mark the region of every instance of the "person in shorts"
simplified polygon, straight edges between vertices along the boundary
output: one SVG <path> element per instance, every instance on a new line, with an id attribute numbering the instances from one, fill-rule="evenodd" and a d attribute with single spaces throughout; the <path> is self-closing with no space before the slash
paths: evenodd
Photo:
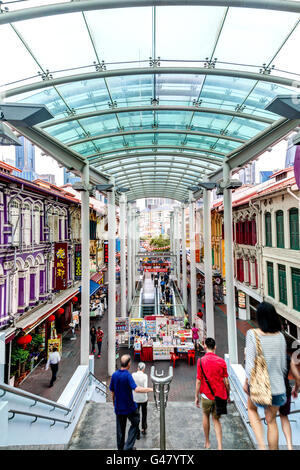
<path id="1" fill-rule="evenodd" d="M 292 434 L 291 427 L 288 416 L 291 410 L 291 398 L 297 398 L 300 387 L 300 374 L 296 365 L 293 360 L 291 356 L 287 355 L 287 368 L 286 373 L 284 379 L 285 379 L 286 393 L 287 399 L 286 403 L 279 408 L 279 415 L 280 417 L 282 430 L 285 436 L 286 441 L 288 450 L 293 450 L 292 439 Z M 292 388 L 289 379 L 289 374 L 291 374 L 295 380 L 295 384 L 292 390 Z"/>
<path id="2" fill-rule="evenodd" d="M 218 445 L 218 450 L 222 450 L 222 429 L 220 419 L 216 412 L 214 397 L 204 377 L 204 373 L 215 395 L 223 399 L 229 399 L 230 391 L 230 387 L 228 377 L 227 366 L 225 360 L 215 354 L 216 348 L 216 344 L 214 338 L 206 338 L 204 348 L 206 353 L 197 363 L 197 374 L 195 394 L 195 404 L 198 408 L 200 407 L 199 398 L 199 393 L 201 396 L 201 402 L 203 413 L 203 427 L 205 438 L 205 448 L 210 449 L 209 431 L 210 433 L 210 414 L 212 417 Z"/>

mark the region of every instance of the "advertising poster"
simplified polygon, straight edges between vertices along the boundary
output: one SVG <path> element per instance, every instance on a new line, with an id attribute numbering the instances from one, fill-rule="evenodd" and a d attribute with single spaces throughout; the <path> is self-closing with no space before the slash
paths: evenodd
<path id="1" fill-rule="evenodd" d="M 63 290 L 67 288 L 68 274 L 68 247 L 67 243 L 55 243 L 54 248 L 54 256 L 55 278 L 55 290 Z"/>
<path id="2" fill-rule="evenodd" d="M 165 317 L 157 317 L 156 322 L 156 329 L 157 335 L 161 336 L 160 337 L 164 335 L 167 335 L 168 331 L 167 330 L 167 318 Z"/>
<path id="3" fill-rule="evenodd" d="M 119 333 L 128 332 L 128 318 L 116 318 L 116 332 Z"/>
<path id="4" fill-rule="evenodd" d="M 238 307 L 241 309 L 245 309 L 246 307 L 246 297 L 244 292 L 240 291 L 238 291 Z"/>
<path id="5" fill-rule="evenodd" d="M 109 247 L 108 240 L 105 240 L 104 243 L 103 247 L 104 249 L 104 263 L 108 263 L 109 257 L 108 252 L 109 254 Z"/>
<path id="6" fill-rule="evenodd" d="M 62 352 L 62 344 L 61 337 L 60 334 L 57 338 L 51 339 L 48 340 L 47 358 L 49 358 L 49 353 L 53 351 L 53 348 L 57 348 L 58 351 L 61 356 Z"/>

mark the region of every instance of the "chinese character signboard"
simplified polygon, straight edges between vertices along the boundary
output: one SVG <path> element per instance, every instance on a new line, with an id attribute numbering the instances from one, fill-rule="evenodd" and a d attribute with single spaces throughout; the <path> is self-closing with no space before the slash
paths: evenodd
<path id="1" fill-rule="evenodd" d="M 81 278 L 82 271 L 81 270 L 81 244 L 76 244 L 75 247 L 75 280 L 80 280 Z"/>
<path id="2" fill-rule="evenodd" d="M 68 274 L 68 247 L 67 243 L 55 243 L 54 247 L 55 251 L 54 255 L 55 279 L 55 290 L 62 290 L 67 288 Z"/>
<path id="3" fill-rule="evenodd" d="M 106 239 L 104 242 L 104 263 L 108 263 L 109 256 L 108 255 L 109 247 L 108 242 Z"/>

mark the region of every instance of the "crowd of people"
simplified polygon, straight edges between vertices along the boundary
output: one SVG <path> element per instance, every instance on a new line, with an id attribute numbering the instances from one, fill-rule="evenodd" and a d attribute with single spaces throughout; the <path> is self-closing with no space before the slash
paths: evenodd
<path id="1" fill-rule="evenodd" d="M 266 302 L 262 302 L 257 309 L 257 318 L 258 328 L 248 330 L 246 337 L 245 362 L 246 380 L 244 386 L 244 390 L 248 398 L 248 410 L 249 420 L 259 449 L 266 449 L 263 424 L 258 412 L 259 407 L 264 408 L 265 419 L 267 426 L 267 443 L 270 450 L 278 449 L 279 433 L 275 416 L 279 415 L 288 450 L 293 448 L 291 427 L 288 417 L 290 410 L 292 397 L 297 397 L 300 387 L 300 375 L 295 361 L 288 351 L 285 338 L 281 331 L 281 323 L 274 307 Z M 137 371 L 131 375 L 129 371 L 131 364 L 131 359 L 129 355 L 123 355 L 121 359 L 121 368 L 114 373 L 111 379 L 110 388 L 112 393 L 117 425 L 117 442 L 118 450 L 134 450 L 135 439 L 140 439 L 141 433 L 146 435 L 147 425 L 147 410 L 148 394 L 154 390 L 148 387 L 148 378 L 145 372 L 145 363 L 139 363 Z M 202 423 L 205 439 L 204 448 L 209 449 L 211 445 L 210 440 L 210 418 L 211 416 L 216 436 L 218 449 L 222 450 L 222 427 L 220 418 L 223 414 L 227 414 L 227 404 L 230 400 L 230 385 L 226 361 L 216 354 L 216 341 L 212 338 L 206 338 L 202 345 L 204 349 L 204 355 L 198 359 L 195 392 L 195 407 L 202 407 Z M 193 323 L 193 340 L 197 343 L 198 330 Z M 125 436 L 127 418 L 131 424 L 128 434 L 127 441 Z M 289 379 L 291 375 L 295 383 L 292 388 Z M 140 431 L 140 410 L 142 415 L 141 427 Z M 185 317 L 186 325 L 189 317 Z M 269 394 L 269 400 L 265 397 Z"/>

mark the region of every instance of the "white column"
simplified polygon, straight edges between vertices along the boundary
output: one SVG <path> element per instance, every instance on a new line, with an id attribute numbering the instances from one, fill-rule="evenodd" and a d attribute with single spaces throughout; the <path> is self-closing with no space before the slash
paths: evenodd
<path id="1" fill-rule="evenodd" d="M 203 192 L 204 214 L 204 260 L 205 282 L 205 305 L 206 319 L 207 337 L 215 338 L 214 311 L 213 291 L 212 270 L 212 256 L 211 233 L 211 191 L 204 189 Z"/>
<path id="2" fill-rule="evenodd" d="M 232 220 L 232 189 L 224 189 L 223 201 L 224 205 L 224 226 L 225 248 L 226 295 L 227 313 L 228 346 L 229 350 L 229 357 L 231 364 L 238 364 L 237 336 L 236 321 L 235 299 L 234 282 L 233 253 L 233 243 Z M 223 172 L 224 184 L 228 183 L 230 179 L 230 169 L 228 163 L 224 163 Z"/>
<path id="3" fill-rule="evenodd" d="M 108 375 L 110 376 L 115 372 L 116 356 L 116 349 L 115 345 L 116 341 L 115 325 L 116 313 L 116 253 L 115 249 L 116 239 L 116 222 L 115 199 L 115 193 L 114 188 L 108 193 L 108 237 L 109 245 L 108 276 L 108 350 Z"/>
<path id="4" fill-rule="evenodd" d="M 276 224 L 276 214 L 273 208 L 270 210 L 271 214 L 271 224 L 272 242 L 272 247 L 277 247 L 277 241 Z"/>
<path id="5" fill-rule="evenodd" d="M 125 232 L 126 224 L 126 195 L 122 192 L 120 199 L 120 251 L 120 283 L 121 305 L 121 317 L 125 318 L 127 315 L 127 309 L 126 286 L 126 236 Z"/>
<path id="6" fill-rule="evenodd" d="M 182 235 L 182 294 L 184 307 L 187 311 L 187 268 L 186 247 L 186 231 L 185 212 L 185 208 L 183 204 L 181 209 L 182 221 L 181 227 Z"/>
<path id="7" fill-rule="evenodd" d="M 191 299 L 191 319 L 192 323 L 196 322 L 197 306 L 196 283 L 196 276 L 195 253 L 195 214 L 193 196 L 191 191 L 189 191 L 189 215 L 190 237 L 190 269 Z"/>
<path id="8" fill-rule="evenodd" d="M 180 283 L 180 246 L 179 225 L 179 209 L 175 207 L 174 212 L 174 231 L 175 247 L 176 263 L 176 274 L 177 284 L 179 287 Z"/>
<path id="9" fill-rule="evenodd" d="M 89 365 L 89 324 L 90 320 L 89 316 L 90 312 L 90 240 L 89 202 L 89 193 L 88 189 L 89 183 L 89 166 L 87 163 L 84 167 L 81 178 L 85 189 L 81 192 L 81 231 L 82 229 L 81 240 L 82 266 L 81 293 L 81 329 L 80 342 L 81 346 L 80 351 L 80 365 Z"/>
<path id="10" fill-rule="evenodd" d="M 0 384 L 4 384 L 4 376 L 6 359 L 5 348 L 5 332 L 1 332 L 0 335 Z M 8 377 L 8 381 L 9 379 L 11 377 Z"/>
<path id="11" fill-rule="evenodd" d="M 131 214 L 131 228 L 132 248 L 132 258 L 131 265 L 132 269 L 131 273 L 132 279 L 132 296 L 133 298 L 135 293 L 136 277 L 136 227 L 136 214 L 135 209 L 132 209 Z"/>
<path id="12" fill-rule="evenodd" d="M 131 214 L 131 206 L 132 205 L 128 204 L 127 219 L 127 268 L 128 266 L 127 273 L 127 281 L 128 285 L 127 300 L 127 306 L 128 312 L 130 311 L 132 299 L 132 244 L 131 225 L 132 221 Z"/>

